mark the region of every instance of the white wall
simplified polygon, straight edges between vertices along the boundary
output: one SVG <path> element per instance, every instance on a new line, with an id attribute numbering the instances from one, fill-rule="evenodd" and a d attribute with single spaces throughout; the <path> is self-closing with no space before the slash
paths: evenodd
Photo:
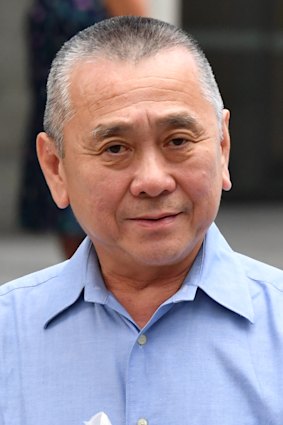
<path id="1" fill-rule="evenodd" d="M 149 0 L 150 2 L 150 12 L 151 16 L 168 22 L 172 23 L 176 25 L 180 25 L 181 20 L 180 18 L 181 4 L 181 0 Z"/>

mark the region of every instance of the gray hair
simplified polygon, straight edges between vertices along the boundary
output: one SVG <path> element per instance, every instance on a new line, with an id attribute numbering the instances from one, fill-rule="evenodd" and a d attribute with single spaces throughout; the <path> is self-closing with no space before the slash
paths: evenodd
<path id="1" fill-rule="evenodd" d="M 144 58 L 151 57 L 163 50 L 181 47 L 185 48 L 193 57 L 199 70 L 199 76 L 202 90 L 204 95 L 213 106 L 215 110 L 221 135 L 223 102 L 211 67 L 203 52 L 193 38 L 182 30 L 170 24 L 152 18 L 138 17 L 115 17 L 100 22 L 80 32 L 66 42 L 56 56 L 52 64 L 47 84 L 47 100 L 44 119 L 44 127 L 47 134 L 54 140 L 59 151 L 63 156 L 63 125 L 71 117 L 73 112 L 69 96 L 70 74 L 73 67 L 80 61 L 94 60 L 98 58 L 105 57 L 111 60 L 119 60 L 137 62 Z"/>

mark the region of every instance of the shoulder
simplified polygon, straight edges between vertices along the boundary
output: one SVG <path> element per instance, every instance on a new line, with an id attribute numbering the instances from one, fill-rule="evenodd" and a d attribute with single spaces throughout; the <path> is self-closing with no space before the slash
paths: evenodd
<path id="1" fill-rule="evenodd" d="M 29 329 L 35 325 L 39 321 L 44 324 L 52 315 L 63 310 L 68 306 L 72 305 L 82 292 L 86 280 L 85 274 L 91 249 L 91 242 L 86 238 L 71 259 L 58 264 L 22 277 L 0 286 L 0 335 L 5 326 L 14 322 L 17 324 L 17 329 Z"/>
<path id="2" fill-rule="evenodd" d="M 34 328 L 42 328 L 46 315 L 56 300 L 56 296 L 60 299 L 64 298 L 64 288 L 66 285 L 64 282 L 64 262 L 60 264 L 38 271 L 14 280 L 0 286 L 0 346 L 7 338 L 11 346 L 15 338 L 19 338 L 19 331 L 23 336 L 28 332 L 32 333 Z"/>
<path id="3" fill-rule="evenodd" d="M 212 267 L 219 269 L 219 268 L 224 272 L 225 276 L 229 276 L 230 279 L 242 280 L 257 284 L 261 286 L 272 287 L 279 292 L 283 292 L 283 270 L 270 265 L 242 254 L 234 251 L 227 242 L 215 224 L 213 224 L 209 230 L 206 239 L 206 255 L 208 258 L 208 264 Z"/>
<path id="4" fill-rule="evenodd" d="M 272 288 L 277 291 L 283 293 L 283 270 L 255 259 L 249 257 L 239 253 L 234 253 L 240 263 L 245 271 L 246 275 L 251 281 L 256 282 L 261 285 Z"/>
<path id="5" fill-rule="evenodd" d="M 257 260 L 248 257 L 244 255 L 235 253 L 237 258 L 240 262 L 246 278 L 245 279 L 253 307 L 256 321 L 261 322 L 269 323 L 273 330 L 274 334 L 280 335 L 280 340 L 283 341 L 283 289 L 283 271 L 277 268 Z M 272 326 L 271 323 L 271 318 L 273 318 Z"/>
<path id="6" fill-rule="evenodd" d="M 58 264 L 24 276 L 11 281 L 4 284 L 0 286 L 0 307 L 9 304 L 12 300 L 29 297 L 31 296 L 31 293 L 37 293 L 39 294 L 45 291 L 45 290 L 48 285 L 52 280 L 57 279 L 65 265 L 66 261 Z"/>

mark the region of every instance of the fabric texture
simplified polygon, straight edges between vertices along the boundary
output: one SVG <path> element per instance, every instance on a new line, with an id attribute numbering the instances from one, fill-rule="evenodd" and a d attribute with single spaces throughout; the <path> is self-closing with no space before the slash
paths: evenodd
<path id="1" fill-rule="evenodd" d="M 143 329 L 139 329 L 127 312 L 105 287 L 95 252 L 90 241 L 87 237 L 71 260 L 8 283 L 0 288 L 0 425 L 80 425 L 99 412 L 105 412 L 113 425 L 134 425 L 138 423 L 177 425 L 282 425 L 283 418 L 283 272 L 279 270 L 234 252 L 227 243 L 214 223 L 208 231 L 202 249 L 178 292 L 162 305 Z"/>

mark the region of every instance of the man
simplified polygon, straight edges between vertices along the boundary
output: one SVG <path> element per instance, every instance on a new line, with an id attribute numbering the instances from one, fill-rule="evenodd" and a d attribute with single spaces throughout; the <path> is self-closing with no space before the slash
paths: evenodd
<path id="1" fill-rule="evenodd" d="M 37 149 L 40 163 L 55 202 L 61 209 L 70 206 L 88 236 L 71 260 L 12 282 L 1 288 L 1 341 L 0 378 L 1 424 L 32 425 L 82 424 L 102 410 L 114 425 L 180 425 L 279 425 L 283 423 L 283 272 L 235 253 L 229 247 L 213 222 L 217 214 L 222 190 L 229 190 L 231 186 L 228 169 L 229 147 L 229 112 L 225 109 L 208 62 L 194 41 L 177 28 L 154 19 L 125 17 L 107 20 L 78 34 L 62 48 L 54 62 L 49 77 L 44 133 L 38 134 Z"/>

